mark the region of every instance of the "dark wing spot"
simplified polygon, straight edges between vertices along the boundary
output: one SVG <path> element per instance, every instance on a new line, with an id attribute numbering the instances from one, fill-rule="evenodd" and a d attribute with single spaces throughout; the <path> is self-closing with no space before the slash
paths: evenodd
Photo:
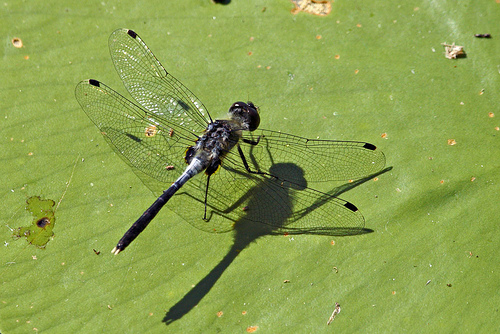
<path id="1" fill-rule="evenodd" d="M 100 85 L 99 81 L 93 79 L 89 79 L 89 84 L 97 87 L 100 87 Z"/>
<path id="2" fill-rule="evenodd" d="M 344 204 L 345 207 L 353 212 L 359 211 L 358 210 L 358 208 L 353 204 L 348 202 Z"/>
<path id="3" fill-rule="evenodd" d="M 128 30 L 127 33 L 128 35 L 135 39 L 137 36 L 137 34 L 132 30 Z"/>
<path id="4" fill-rule="evenodd" d="M 372 144 L 368 143 L 365 143 L 363 147 L 370 150 L 375 150 L 376 148 L 376 146 Z"/>

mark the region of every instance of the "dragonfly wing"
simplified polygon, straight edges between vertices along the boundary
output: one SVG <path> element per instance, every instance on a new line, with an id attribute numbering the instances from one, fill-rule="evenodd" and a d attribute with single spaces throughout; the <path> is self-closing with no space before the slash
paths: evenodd
<path id="1" fill-rule="evenodd" d="M 302 233 L 340 235 L 363 233 L 364 219 L 362 215 L 354 205 L 336 197 L 345 190 L 345 184 L 325 192 L 320 192 L 309 188 L 315 181 L 360 180 L 383 169 L 386 161 L 383 153 L 370 144 L 362 142 L 312 140 L 283 133 L 265 130 L 257 130 L 252 133 L 244 132 L 243 137 L 248 142 L 242 141 L 240 145 L 251 170 L 267 173 L 262 175 L 248 173 L 237 150 L 228 152 L 219 171 L 211 176 L 207 202 L 208 212 L 212 214 L 209 222 L 204 222 L 200 217 L 183 217 L 200 229 L 213 232 L 223 232 L 239 226 L 257 222 L 270 227 L 268 232 L 287 233 Z M 200 178 L 201 182 L 196 188 L 198 192 L 196 198 L 203 199 L 207 178 Z M 203 209 L 203 200 L 199 200 L 197 213 Z M 247 143 L 258 140 L 258 144 L 254 145 Z M 195 194 L 194 190 L 190 191 L 190 195 Z"/>
<path id="2" fill-rule="evenodd" d="M 251 169 L 268 173 L 274 164 L 281 163 L 294 163 L 304 170 L 305 179 L 310 183 L 329 181 L 340 181 L 357 180 L 381 171 L 385 165 L 385 155 L 373 145 L 364 142 L 309 139 L 280 132 L 259 129 L 253 132 L 244 132 L 243 139 L 254 141 L 260 140 L 257 145 L 242 143 L 241 147 L 249 164 Z M 240 162 L 238 169 L 244 168 Z"/>
<path id="3" fill-rule="evenodd" d="M 352 204 L 336 197 L 337 189 L 333 188 L 329 193 L 323 193 L 303 186 L 299 183 L 290 182 L 274 177 L 266 177 L 259 191 L 253 198 L 254 204 L 248 204 L 248 215 L 242 219 L 263 223 L 271 227 L 273 233 L 319 234 L 324 235 L 337 235 L 360 234 L 364 226 L 364 218 L 357 208 Z M 280 163 L 273 166 L 273 171 L 278 174 L 284 174 L 297 173 L 296 179 L 303 178 L 301 168 L 294 164 Z M 277 169 L 285 169 L 278 172 Z"/>
<path id="4" fill-rule="evenodd" d="M 183 127 L 197 135 L 203 131 L 211 119 L 205 107 L 189 89 L 167 72 L 144 42 L 134 31 L 126 29 L 119 29 L 112 33 L 109 39 L 110 54 L 116 69 L 126 88 L 135 100 L 147 110 Z"/>
<path id="5" fill-rule="evenodd" d="M 363 234 L 364 218 L 354 205 L 335 197 L 338 188 L 333 188 L 328 194 L 310 189 L 299 183 L 291 182 L 267 175 L 259 175 L 244 173 L 225 167 L 211 176 L 207 202 L 207 213 L 208 221 L 203 220 L 205 187 L 206 183 L 206 175 L 200 175 L 190 180 L 172 199 L 169 207 L 196 228 L 209 232 L 221 233 L 221 232 L 246 230 L 245 234 L 252 233 L 268 234 L 281 233 L 301 233 L 330 235 Z M 282 164 L 274 165 L 271 171 L 276 174 L 289 175 L 289 178 L 303 179 L 303 172 L 296 164 Z"/>
<path id="6" fill-rule="evenodd" d="M 187 148 L 193 144 L 196 138 L 191 132 L 164 118 L 160 117 L 130 101 L 105 85 L 95 80 L 87 80 L 79 83 L 76 88 L 75 93 L 77 100 L 88 116 L 99 129 L 110 145 L 129 166 L 159 181 L 169 183 L 175 181 L 185 169 L 184 154 Z"/>

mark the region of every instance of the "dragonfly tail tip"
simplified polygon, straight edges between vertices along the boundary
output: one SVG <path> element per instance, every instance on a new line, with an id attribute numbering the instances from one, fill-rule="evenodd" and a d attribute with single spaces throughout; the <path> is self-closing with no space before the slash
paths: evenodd
<path id="1" fill-rule="evenodd" d="M 121 249 L 119 249 L 116 247 L 115 246 L 111 252 L 112 254 L 117 255 L 121 252 Z"/>

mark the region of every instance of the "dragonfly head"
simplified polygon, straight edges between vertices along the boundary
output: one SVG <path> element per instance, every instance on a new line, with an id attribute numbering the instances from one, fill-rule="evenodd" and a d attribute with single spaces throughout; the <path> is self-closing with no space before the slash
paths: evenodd
<path id="1" fill-rule="evenodd" d="M 246 103 L 242 102 L 236 102 L 232 104 L 229 110 L 229 114 L 231 119 L 241 124 L 244 130 L 253 131 L 257 129 L 260 123 L 260 117 L 256 106 L 251 102 Z"/>

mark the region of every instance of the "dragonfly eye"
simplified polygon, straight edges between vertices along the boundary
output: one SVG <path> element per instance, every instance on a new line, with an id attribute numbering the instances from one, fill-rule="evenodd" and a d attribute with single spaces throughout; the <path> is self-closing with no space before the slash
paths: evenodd
<path id="1" fill-rule="evenodd" d="M 253 131 L 257 129 L 260 123 L 260 117 L 257 109 L 252 102 L 247 103 L 241 102 L 236 102 L 230 107 L 229 112 L 231 118 L 235 120 L 240 122 L 248 131 Z"/>

